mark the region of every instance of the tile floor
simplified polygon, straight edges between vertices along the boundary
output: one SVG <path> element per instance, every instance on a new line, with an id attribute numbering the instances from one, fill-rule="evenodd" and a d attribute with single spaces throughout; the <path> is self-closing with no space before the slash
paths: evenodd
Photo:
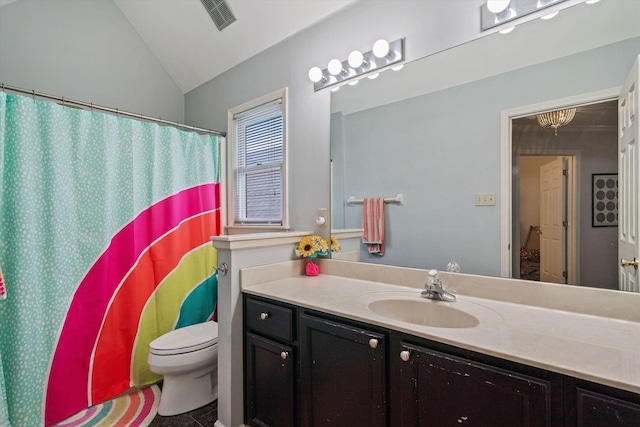
<path id="1" fill-rule="evenodd" d="M 203 407 L 187 413 L 168 417 L 164 417 L 157 415 L 151 423 L 149 427 L 212 427 L 217 420 L 217 400 Z"/>

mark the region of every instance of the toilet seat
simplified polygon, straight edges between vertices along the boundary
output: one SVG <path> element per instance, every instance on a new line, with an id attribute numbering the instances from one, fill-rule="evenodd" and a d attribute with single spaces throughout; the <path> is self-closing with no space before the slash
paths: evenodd
<path id="1" fill-rule="evenodd" d="M 207 321 L 171 331 L 157 338 L 150 343 L 150 353 L 161 356 L 182 354 L 201 350 L 217 344 L 218 338 L 218 326 L 217 322 L 211 321 Z"/>

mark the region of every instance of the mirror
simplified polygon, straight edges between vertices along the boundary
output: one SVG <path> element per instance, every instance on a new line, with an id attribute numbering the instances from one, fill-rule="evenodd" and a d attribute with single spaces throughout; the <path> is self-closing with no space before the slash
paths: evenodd
<path id="1" fill-rule="evenodd" d="M 450 261 L 459 262 L 462 273 L 501 276 L 503 267 L 501 238 L 503 213 L 512 218 L 512 248 L 525 246 L 530 224 L 521 224 L 519 199 L 500 201 L 503 184 L 501 173 L 501 112 L 620 87 L 640 50 L 639 8 L 635 2 L 610 0 L 592 5 L 580 4 L 567 9 L 550 21 L 535 20 L 519 26 L 510 34 L 493 34 L 407 64 L 400 72 L 384 72 L 375 80 L 344 87 L 332 94 L 331 138 L 332 178 L 332 230 L 362 228 L 362 205 L 346 203 L 348 198 L 403 196 L 403 204 L 387 204 L 385 208 L 385 252 L 383 256 L 369 254 L 360 244 L 360 261 L 420 268 L 436 268 L 444 270 Z M 595 243 L 600 234 L 616 232 L 616 227 L 592 227 L 591 174 L 612 174 L 611 165 L 600 165 L 579 145 L 580 135 L 598 138 L 600 144 L 616 144 L 617 138 L 610 128 L 594 132 L 594 128 L 571 129 L 596 114 L 594 106 L 579 106 L 573 123 L 560 128 L 556 137 L 552 129 L 543 129 L 531 118 L 513 118 L 511 132 L 526 133 L 527 128 L 545 135 L 538 152 L 515 149 L 510 174 L 515 184 L 522 168 L 516 155 L 561 157 L 565 155 L 558 143 L 571 135 L 575 145 L 570 149 L 580 153 L 579 224 L 576 228 L 577 239 L 597 246 L 590 256 L 617 259 L 617 248 Z M 588 282 L 588 263 L 584 262 L 575 275 L 577 284 L 616 289 L 618 277 Z M 476 196 L 486 194 L 496 200 L 496 205 L 476 206 Z M 512 271 L 517 278 L 520 273 L 519 252 L 513 249 Z M 507 183 L 515 193 L 519 185 Z"/>

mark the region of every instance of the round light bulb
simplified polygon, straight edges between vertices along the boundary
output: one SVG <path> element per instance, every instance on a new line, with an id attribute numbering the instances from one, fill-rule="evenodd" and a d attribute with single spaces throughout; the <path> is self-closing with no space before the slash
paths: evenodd
<path id="1" fill-rule="evenodd" d="M 367 78 L 374 80 L 372 79 L 376 79 L 379 75 L 379 73 L 376 73 L 372 74 L 366 77 L 369 77 Z"/>
<path id="2" fill-rule="evenodd" d="M 337 87 L 334 87 L 330 89 L 332 93 L 333 92 L 337 92 L 340 88 L 340 86 L 335 86 Z"/>
<path id="3" fill-rule="evenodd" d="M 356 68 L 361 67 L 364 61 L 364 57 L 363 55 L 360 51 L 354 50 L 356 51 L 351 52 L 348 57 L 348 62 L 351 67 Z"/>
<path id="4" fill-rule="evenodd" d="M 511 0 L 488 0 L 487 3 L 487 8 L 491 13 L 498 14 L 504 11 L 509 7 L 510 1 Z"/>
<path id="5" fill-rule="evenodd" d="M 376 41 L 373 46 L 373 52 L 376 57 L 381 58 L 385 57 L 389 52 L 390 47 L 388 42 L 383 39 L 379 39 L 381 40 Z"/>
<path id="6" fill-rule="evenodd" d="M 331 59 L 333 60 L 329 61 L 327 69 L 333 75 L 337 75 L 341 73 L 342 69 L 342 64 L 340 60 L 336 59 Z"/>
<path id="7" fill-rule="evenodd" d="M 399 71 L 403 69 L 404 67 L 404 63 L 402 63 L 394 67 L 392 67 L 393 72 L 394 71 Z"/>
<path id="8" fill-rule="evenodd" d="M 309 74 L 308 75 L 310 80 L 315 83 L 320 81 L 321 80 L 322 80 L 323 75 L 322 70 L 318 67 L 314 67 L 309 70 Z"/>
<path id="9" fill-rule="evenodd" d="M 556 11 L 541 17 L 541 19 L 546 20 L 552 19 L 553 18 L 558 15 L 559 11 Z"/>
<path id="10" fill-rule="evenodd" d="M 514 26 L 498 31 L 502 34 L 507 34 L 511 32 L 515 29 L 515 26 Z"/>
<path id="11" fill-rule="evenodd" d="M 357 79 L 355 80 L 354 80 L 348 83 L 350 86 L 354 86 L 358 84 L 359 82 L 359 80 Z"/>

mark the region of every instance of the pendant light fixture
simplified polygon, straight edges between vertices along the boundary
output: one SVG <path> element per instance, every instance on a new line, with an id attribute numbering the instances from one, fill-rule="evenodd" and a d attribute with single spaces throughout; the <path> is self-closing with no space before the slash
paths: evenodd
<path id="1" fill-rule="evenodd" d="M 572 121 L 574 117 L 576 112 L 576 108 L 571 108 L 569 109 L 559 110 L 545 113 L 537 114 L 536 116 L 538 124 L 543 128 L 552 128 L 555 130 L 555 134 L 557 137 L 557 129 L 568 124 Z"/>

